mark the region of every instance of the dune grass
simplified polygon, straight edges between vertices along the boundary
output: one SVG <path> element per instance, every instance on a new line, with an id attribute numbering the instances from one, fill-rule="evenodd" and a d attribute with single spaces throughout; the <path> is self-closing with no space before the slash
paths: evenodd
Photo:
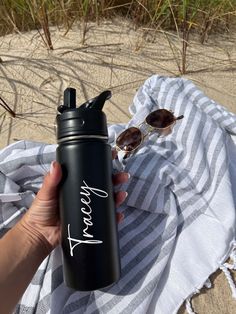
<path id="1" fill-rule="evenodd" d="M 160 31 L 168 33 L 169 31 L 176 32 L 181 44 L 181 60 L 175 60 L 177 61 L 180 74 L 186 74 L 186 63 L 189 40 L 190 33 L 198 34 L 200 43 L 204 44 L 212 33 L 221 32 L 229 32 L 231 28 L 235 26 L 236 22 L 236 0 L 0 0 L 0 35 L 3 35 L 14 32 L 20 33 L 34 29 L 38 31 L 45 45 L 48 49 L 53 50 L 53 38 L 51 38 L 50 26 L 54 25 L 65 30 L 63 35 L 66 35 L 75 23 L 79 23 L 81 27 L 81 43 L 85 44 L 89 21 L 95 21 L 99 24 L 101 20 L 117 16 L 121 16 L 131 21 L 130 26 L 136 29 L 140 27 L 157 32 Z M 176 55 L 176 48 L 170 40 L 169 43 L 174 55 Z"/>
<path id="2" fill-rule="evenodd" d="M 41 27 L 46 29 L 50 25 L 64 26 L 67 31 L 71 28 L 74 22 L 79 21 L 85 24 L 90 20 L 94 20 L 98 22 L 102 19 L 120 15 L 132 20 L 135 27 L 144 26 L 150 26 L 167 30 L 171 30 L 175 29 L 179 31 L 186 28 L 195 29 L 201 36 L 201 41 L 204 42 L 211 31 L 227 31 L 232 23 L 236 16 L 236 0 L 0 0 L 0 29 L 2 35 L 8 33 L 15 31 L 26 31 Z"/>
<path id="3" fill-rule="evenodd" d="M 99 24 L 104 19 L 111 19 L 118 16 L 122 17 L 131 22 L 129 26 L 135 29 L 142 28 L 144 33 L 151 31 L 158 32 L 160 31 L 165 33 L 177 64 L 180 74 L 187 74 L 187 54 L 189 43 L 189 37 L 191 33 L 197 34 L 201 43 L 204 44 L 212 33 L 219 33 L 228 32 L 236 26 L 236 0 L 0 0 L 0 37 L 10 33 L 20 33 L 32 30 L 37 30 L 48 50 L 53 50 L 53 39 L 50 30 L 50 26 L 55 26 L 64 31 L 65 37 L 75 23 L 79 23 L 82 31 L 81 38 L 81 43 L 85 45 L 88 28 L 88 22 L 93 21 Z M 3 98 L 0 98 L 0 106 L 10 113 L 11 117 L 15 117 L 15 113 L 12 111 Z M 170 32 L 175 33 L 179 40 L 181 48 L 174 43 L 169 35 Z"/>

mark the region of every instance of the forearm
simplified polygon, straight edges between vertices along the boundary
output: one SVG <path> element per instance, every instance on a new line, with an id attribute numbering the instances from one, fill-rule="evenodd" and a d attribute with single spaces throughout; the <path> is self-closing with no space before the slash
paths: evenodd
<path id="1" fill-rule="evenodd" d="M 15 225 L 0 241 L 0 300 L 1 298 L 0 307 L 0 314 L 8 314 L 12 312 L 29 284 L 42 261 L 45 259 L 49 252 L 46 244 L 34 230 L 28 230 L 22 222 L 23 220 Z"/>

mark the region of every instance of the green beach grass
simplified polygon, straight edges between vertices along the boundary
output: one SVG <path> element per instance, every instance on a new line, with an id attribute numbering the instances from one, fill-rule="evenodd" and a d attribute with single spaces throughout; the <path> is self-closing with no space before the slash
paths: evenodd
<path id="1" fill-rule="evenodd" d="M 179 70 L 179 75 L 187 74 L 187 65 L 189 41 L 190 34 L 196 35 L 200 43 L 204 44 L 212 34 L 228 33 L 235 29 L 236 23 L 236 0 L 0 0 L 0 36 L 15 33 L 19 34 L 33 30 L 37 31 L 48 50 L 54 50 L 52 34 L 49 27 L 56 26 L 62 31 L 65 37 L 75 24 L 79 25 L 82 32 L 81 37 L 81 44 L 86 44 L 86 36 L 89 31 L 89 22 L 92 21 L 98 24 L 107 19 L 112 19 L 117 17 L 121 17 L 129 22 L 130 28 L 142 30 L 143 38 L 148 34 L 154 34 L 160 32 L 164 33 L 168 40 L 170 48 Z M 8 109 L 6 102 L 4 104 L 0 98 L 0 105 L 12 115 L 16 114 Z M 172 39 L 174 33 L 178 39 L 177 44 Z M 139 50 L 138 43 L 136 49 Z"/>
<path id="2" fill-rule="evenodd" d="M 75 22 L 83 23 L 85 30 L 87 22 L 92 20 L 98 23 L 105 18 L 111 18 L 115 16 L 121 16 L 131 20 L 135 28 L 143 26 L 159 30 L 175 30 L 178 32 L 186 32 L 193 30 L 200 35 L 200 40 L 203 44 L 210 33 L 217 31 L 224 32 L 229 30 L 234 22 L 236 15 L 236 0 L 0 0 L 0 31 L 1 35 L 14 32 L 19 32 L 28 31 L 34 29 L 43 29 L 46 41 L 49 48 L 53 48 L 47 33 L 51 25 L 55 25 L 59 27 L 65 27 L 67 33 Z"/>

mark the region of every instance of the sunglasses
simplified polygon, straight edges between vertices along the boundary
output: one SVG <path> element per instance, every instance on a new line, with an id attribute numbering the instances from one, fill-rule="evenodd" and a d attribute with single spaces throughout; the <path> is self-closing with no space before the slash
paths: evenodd
<path id="1" fill-rule="evenodd" d="M 172 129 L 177 120 L 181 120 L 184 116 L 182 115 L 178 117 L 174 116 L 173 112 L 165 109 L 159 109 L 150 113 L 141 124 L 137 127 L 131 127 L 122 132 L 116 139 L 116 148 L 118 151 L 122 151 L 126 153 L 124 158 L 127 158 L 129 154 L 134 152 L 143 142 L 145 138 L 153 132 L 159 133 L 159 136 L 166 136 L 172 132 Z M 140 128 L 146 128 L 145 133 Z"/>

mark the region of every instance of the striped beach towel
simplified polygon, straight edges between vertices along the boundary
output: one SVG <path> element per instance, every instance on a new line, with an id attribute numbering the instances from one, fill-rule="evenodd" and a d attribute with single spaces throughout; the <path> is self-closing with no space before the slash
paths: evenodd
<path id="1" fill-rule="evenodd" d="M 66 287 L 63 282 L 61 247 L 59 246 L 43 261 L 16 308 L 14 313 L 55 314 L 81 313 L 86 314 L 105 313 L 140 314 L 147 313 L 168 314 L 177 313 L 180 306 L 185 301 L 188 312 L 193 313 L 190 301 L 191 296 L 199 291 L 205 284 L 209 286 L 208 277 L 219 268 L 225 273 L 231 287 L 233 295 L 236 299 L 236 287 L 230 275 L 230 270 L 236 268 L 236 217 L 235 213 L 236 195 L 236 116 L 209 98 L 189 80 L 181 78 L 172 78 L 154 75 L 148 79 L 138 90 L 130 107 L 132 118 L 128 124 L 113 125 L 109 127 L 109 141 L 112 146 L 118 134 L 127 127 L 139 125 L 151 111 L 161 108 L 172 110 L 176 116 L 184 115 L 184 119 L 176 123 L 171 134 L 161 138 L 153 132 L 134 155 L 121 161 L 123 169 L 131 174 L 129 182 L 118 188 L 128 192 L 128 197 L 118 210 L 124 213 L 125 217 L 118 227 L 120 248 L 122 275 L 120 280 L 112 286 L 99 290 L 88 292 L 75 291 Z M 43 176 L 49 171 L 50 162 L 55 159 L 55 145 L 26 141 L 18 141 L 0 151 L 0 237 L 15 224 L 29 207 L 42 183 Z M 231 256 L 233 260 L 232 264 L 225 261 Z"/>

